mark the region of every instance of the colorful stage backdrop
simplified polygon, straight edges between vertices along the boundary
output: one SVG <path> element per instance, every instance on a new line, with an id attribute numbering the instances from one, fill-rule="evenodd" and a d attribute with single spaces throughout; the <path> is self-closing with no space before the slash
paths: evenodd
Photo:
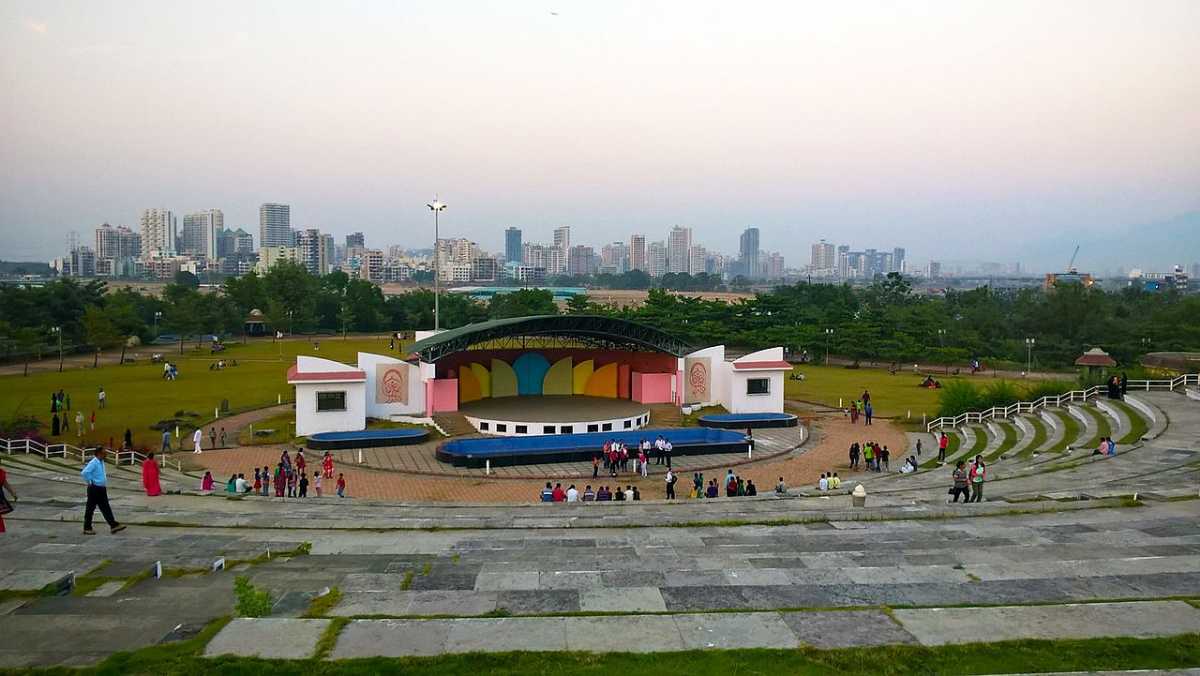
<path id="1" fill-rule="evenodd" d="M 632 398 L 632 381 L 640 374 L 674 374 L 675 358 L 670 355 L 592 350 L 546 350 L 534 352 L 505 350 L 466 352 L 439 363 L 439 378 L 457 378 L 460 404 L 491 397 L 556 395 L 563 396 L 578 395 L 613 398 Z"/>

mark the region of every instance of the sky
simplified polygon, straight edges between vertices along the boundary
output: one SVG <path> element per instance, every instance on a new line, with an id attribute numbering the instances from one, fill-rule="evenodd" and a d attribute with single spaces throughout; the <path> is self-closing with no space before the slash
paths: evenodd
<path id="1" fill-rule="evenodd" d="M 141 208 L 223 209 L 227 226 L 244 226 L 256 235 L 260 202 L 290 203 L 293 227 L 317 227 L 336 236 L 362 230 L 369 246 L 427 246 L 434 236 L 427 204 L 437 193 L 449 206 L 442 216 L 442 235 L 469 237 L 488 250 L 502 251 L 504 227 L 521 227 L 527 241 L 549 241 L 553 226 L 572 225 L 573 240 L 598 245 L 640 233 L 660 240 L 674 224 L 693 227 L 697 244 L 734 254 L 742 228 L 759 226 L 764 249 L 783 252 L 791 266 L 808 263 L 809 244 L 821 238 L 859 248 L 905 246 L 911 259 L 1022 261 L 1032 266 L 1066 263 L 1065 241 L 1085 240 L 1080 262 L 1088 261 L 1087 237 L 1122 239 L 1131 226 L 1163 222 L 1200 210 L 1200 2 L 1193 0 L 782 2 L 633 1 L 239 2 L 4 0 L 0 16 L 0 259 L 44 260 L 61 254 L 71 230 L 88 242 L 100 222 L 134 225 Z M 1184 233 L 1183 251 L 1200 249 L 1200 231 Z M 1179 251 L 1164 251 L 1149 267 L 1175 262 Z"/>

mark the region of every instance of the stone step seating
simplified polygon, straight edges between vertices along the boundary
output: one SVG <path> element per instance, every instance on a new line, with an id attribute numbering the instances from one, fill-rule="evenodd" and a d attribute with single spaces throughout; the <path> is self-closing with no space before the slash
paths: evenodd
<path id="1" fill-rule="evenodd" d="M 1109 421 L 1111 436 L 1113 439 L 1119 442 L 1131 433 L 1132 429 L 1132 423 L 1122 407 L 1115 406 L 1106 400 L 1099 399 L 1094 401 L 1097 411 L 1106 416 Z"/>
<path id="2" fill-rule="evenodd" d="M 1149 427 L 1145 437 L 1152 439 L 1156 438 L 1165 432 L 1169 423 L 1169 414 L 1160 406 L 1164 404 L 1174 405 L 1179 397 L 1178 394 L 1162 392 L 1139 392 L 1125 395 L 1124 402 L 1144 418 L 1149 417 Z"/>
<path id="3" fill-rule="evenodd" d="M 52 458 L 48 459 L 36 454 L 14 454 L 5 456 L 5 468 L 13 474 L 81 486 L 83 482 L 80 475 L 83 465 L 61 458 Z M 143 491 L 140 465 L 116 465 L 110 462 L 106 467 L 106 474 L 110 489 Z M 164 491 L 170 492 L 195 489 L 199 484 L 200 479 L 168 467 L 161 467 L 160 472 L 160 483 Z"/>

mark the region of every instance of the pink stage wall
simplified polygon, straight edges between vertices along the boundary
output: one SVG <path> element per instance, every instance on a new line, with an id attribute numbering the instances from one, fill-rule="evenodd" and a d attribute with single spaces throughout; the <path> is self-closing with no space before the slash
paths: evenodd
<path id="1" fill-rule="evenodd" d="M 633 372 L 632 377 L 632 400 L 641 403 L 649 404 L 664 403 L 672 403 L 672 381 L 674 377 L 674 373 L 645 373 Z"/>
<path id="2" fill-rule="evenodd" d="M 458 411 L 458 379 L 440 379 L 430 381 L 432 388 L 432 413 L 447 412 Z"/>

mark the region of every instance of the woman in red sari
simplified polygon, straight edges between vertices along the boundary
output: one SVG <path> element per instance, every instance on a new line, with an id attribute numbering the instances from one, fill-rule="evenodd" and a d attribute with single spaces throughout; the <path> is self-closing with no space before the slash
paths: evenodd
<path id="1" fill-rule="evenodd" d="M 284 497 L 284 492 L 286 484 L 286 473 L 281 462 L 275 470 L 274 483 L 275 497 Z"/>
<path id="2" fill-rule="evenodd" d="M 0 470 L 0 498 L 4 498 L 4 492 L 6 489 L 11 496 L 14 503 L 17 499 L 17 497 L 15 492 L 8 483 L 6 473 L 1 467 Z M 2 515 L 0 515 L 0 533 L 4 533 L 6 529 L 5 528 L 4 520 Z"/>
<path id="3" fill-rule="evenodd" d="M 322 460 L 322 466 L 324 478 L 333 478 L 333 470 L 334 468 L 333 459 L 330 453 L 326 451 Z"/>
<path id="4" fill-rule="evenodd" d="M 145 491 L 148 496 L 159 496 L 162 492 L 160 484 L 160 472 L 153 452 L 150 452 L 142 464 L 142 481 Z"/>

